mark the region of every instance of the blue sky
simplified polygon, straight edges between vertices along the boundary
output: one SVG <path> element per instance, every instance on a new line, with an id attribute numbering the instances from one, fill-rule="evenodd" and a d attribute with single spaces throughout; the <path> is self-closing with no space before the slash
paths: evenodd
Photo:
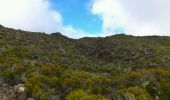
<path id="1" fill-rule="evenodd" d="M 157 35 L 170 36 L 170 10 L 169 12 L 170 6 L 170 0 L 0 0 L 0 24 L 6 27 L 28 31 L 39 32 L 44 32 L 48 34 L 55 32 L 61 32 L 62 34 L 71 38 L 94 37 L 99 37 L 108 36 L 121 33 L 138 36 Z"/>
<path id="2" fill-rule="evenodd" d="M 96 33 L 100 33 L 102 28 L 102 23 L 101 19 L 97 16 L 91 14 L 89 11 L 90 8 L 89 7 L 90 0 L 52 0 L 49 2 L 51 2 L 53 9 L 54 9 L 60 12 L 64 20 L 63 21 L 64 24 L 67 25 L 71 25 L 75 27 L 76 28 L 84 30 L 89 33 L 93 33 L 92 34 Z"/>

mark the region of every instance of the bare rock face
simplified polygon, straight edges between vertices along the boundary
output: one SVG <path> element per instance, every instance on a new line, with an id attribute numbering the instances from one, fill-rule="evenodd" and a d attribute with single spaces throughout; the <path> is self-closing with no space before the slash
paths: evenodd
<path id="1" fill-rule="evenodd" d="M 6 84 L 2 84 L 4 85 L 0 85 L 0 100 L 25 100 L 26 98 L 25 94 L 24 93 L 25 88 L 23 84 L 19 84 L 15 86 L 9 86 Z"/>

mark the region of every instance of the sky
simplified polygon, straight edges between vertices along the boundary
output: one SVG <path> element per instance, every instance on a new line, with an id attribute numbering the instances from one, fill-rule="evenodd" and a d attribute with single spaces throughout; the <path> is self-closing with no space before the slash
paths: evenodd
<path id="1" fill-rule="evenodd" d="M 17 29 L 21 29 L 26 31 L 39 32 L 44 32 L 48 34 L 55 32 L 61 32 L 62 34 L 71 38 L 93 37 L 104 36 L 108 36 L 116 34 L 123 33 L 130 35 L 140 36 L 151 35 L 170 36 L 170 27 L 169 29 L 170 23 L 170 0 L 0 0 L 0 24 L 6 27 Z"/>

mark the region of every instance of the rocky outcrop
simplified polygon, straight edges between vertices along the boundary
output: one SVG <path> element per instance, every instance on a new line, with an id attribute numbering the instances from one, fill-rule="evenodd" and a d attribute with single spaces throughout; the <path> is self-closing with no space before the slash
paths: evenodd
<path id="1" fill-rule="evenodd" d="M 15 86 L 10 86 L 6 84 L 1 84 L 0 87 L 0 100 L 25 100 L 26 98 L 26 97 L 24 93 L 25 88 L 23 84 L 19 84 Z"/>

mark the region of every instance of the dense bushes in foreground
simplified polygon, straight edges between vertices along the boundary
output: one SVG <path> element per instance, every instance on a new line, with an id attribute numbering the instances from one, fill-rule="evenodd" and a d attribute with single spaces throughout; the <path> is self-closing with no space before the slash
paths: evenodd
<path id="1" fill-rule="evenodd" d="M 15 84 L 24 83 L 26 88 L 25 91 L 27 97 L 31 97 L 37 100 L 60 100 L 64 99 L 69 100 L 121 100 L 152 100 L 150 99 L 157 100 L 155 99 L 164 100 L 169 100 L 170 96 L 170 70 L 162 68 L 155 68 L 141 69 L 134 71 L 129 71 L 117 74 L 118 73 L 106 73 L 88 72 L 88 71 L 68 69 L 66 65 L 49 64 L 41 63 L 37 63 L 31 64 L 31 62 L 23 62 L 19 60 L 15 60 L 11 66 L 12 67 L 6 67 L 12 60 L 7 63 L 6 62 L 2 63 L 0 67 L 1 73 L 0 75 L 6 83 L 13 85 Z"/>

